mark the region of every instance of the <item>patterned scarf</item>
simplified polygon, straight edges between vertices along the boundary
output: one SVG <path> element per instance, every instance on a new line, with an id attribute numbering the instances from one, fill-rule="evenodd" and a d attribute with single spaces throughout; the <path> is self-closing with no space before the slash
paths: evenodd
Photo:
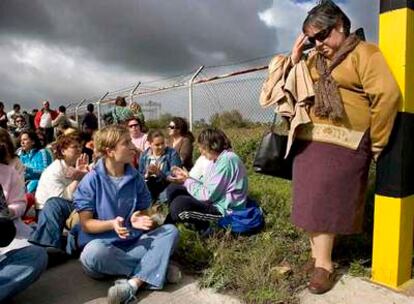
<path id="1" fill-rule="evenodd" d="M 320 77 L 318 81 L 314 85 L 315 96 L 314 107 L 315 116 L 322 118 L 328 118 L 333 121 L 338 121 L 342 119 L 345 113 L 342 99 L 339 92 L 338 86 L 331 74 L 332 72 L 347 56 L 359 44 L 360 40 L 354 33 L 347 37 L 343 44 L 335 54 L 329 67 L 328 68 L 326 60 L 320 52 L 316 56 L 316 68 Z"/>

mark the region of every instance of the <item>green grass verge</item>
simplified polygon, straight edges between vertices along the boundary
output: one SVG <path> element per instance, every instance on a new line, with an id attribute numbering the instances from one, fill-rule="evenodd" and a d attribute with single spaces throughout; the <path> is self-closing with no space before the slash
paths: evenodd
<path id="1" fill-rule="evenodd" d="M 249 170 L 249 194 L 259 201 L 266 215 L 266 226 L 263 232 L 253 236 L 245 237 L 236 237 L 225 231 L 220 230 L 215 234 L 207 239 L 202 239 L 194 232 L 180 225 L 181 238 L 177 254 L 183 265 L 187 265 L 191 271 L 200 274 L 200 283 L 202 287 L 209 287 L 234 294 L 247 303 L 263 304 L 268 303 L 298 303 L 297 295 L 298 291 L 304 288 L 306 283 L 306 279 L 299 270 L 309 257 L 309 247 L 306 235 L 292 225 L 290 221 L 291 199 L 291 182 L 280 179 L 259 175 Z M 370 258 L 371 252 L 372 200 L 373 194 L 371 190 L 369 198 L 364 235 L 338 238 L 333 257 L 343 266 L 347 266 L 351 264 L 350 273 L 354 275 L 366 276 L 368 270 L 361 261 L 365 261 Z M 232 140 L 234 150 L 242 159 L 249 169 L 251 166 L 256 146 L 263 132 L 263 128 L 252 128 L 250 129 L 231 129 L 225 130 Z M 285 266 L 288 271 L 281 271 L 279 266 Z"/>

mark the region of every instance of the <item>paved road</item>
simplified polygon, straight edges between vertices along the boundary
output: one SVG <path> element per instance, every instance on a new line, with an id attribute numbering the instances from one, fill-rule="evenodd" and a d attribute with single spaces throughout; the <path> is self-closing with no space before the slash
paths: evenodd
<path id="1" fill-rule="evenodd" d="M 98 281 L 91 279 L 82 273 L 82 270 L 79 262 L 75 260 L 71 260 L 61 265 L 53 267 L 47 270 L 38 281 L 13 300 L 12 304 L 78 304 L 82 303 L 93 304 L 102 304 L 106 303 L 106 296 L 107 290 L 112 284 L 112 280 L 104 281 Z M 180 284 L 172 285 L 167 285 L 164 291 L 151 292 L 147 291 L 138 292 L 139 303 L 146 304 L 179 304 L 241 304 L 238 300 L 231 297 L 214 293 L 212 290 L 206 289 L 200 290 L 194 278 L 189 276 L 185 276 Z"/>

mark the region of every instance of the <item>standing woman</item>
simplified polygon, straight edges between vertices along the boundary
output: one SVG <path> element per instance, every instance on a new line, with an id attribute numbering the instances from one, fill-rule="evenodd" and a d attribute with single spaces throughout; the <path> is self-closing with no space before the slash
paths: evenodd
<path id="1" fill-rule="evenodd" d="M 21 133 L 20 137 L 20 141 L 21 147 L 18 151 L 18 156 L 23 164 L 25 168 L 25 172 L 26 190 L 29 193 L 35 193 L 41 173 L 52 163 L 52 158 L 50 154 L 44 148 L 43 150 L 39 139 L 35 132 L 31 131 L 26 131 Z"/>
<path id="2" fill-rule="evenodd" d="M 187 122 L 184 118 L 178 117 L 173 117 L 167 128 L 170 139 L 169 146 L 175 149 L 179 154 L 184 167 L 189 171 L 193 167 L 193 162 L 192 158 L 194 137 L 193 134 L 189 131 Z"/>
<path id="3" fill-rule="evenodd" d="M 307 264 L 311 276 L 308 288 L 313 293 L 320 294 L 328 291 L 334 286 L 334 270 L 331 257 L 335 236 L 339 234 L 352 234 L 361 232 L 369 167 L 372 157 L 376 160 L 387 143 L 394 121 L 401 96 L 398 86 L 391 73 L 383 56 L 377 46 L 360 40 L 354 33 L 350 33 L 351 22 L 339 7 L 329 0 L 323 0 L 309 12 L 303 24 L 303 32 L 294 43 L 291 58 L 283 58 L 293 73 L 296 66 L 305 67 L 312 81 L 315 96 L 304 101 L 310 121 L 295 130 L 295 157 L 293 167 L 293 202 L 292 219 L 294 224 L 307 232 L 310 239 L 312 258 Z M 283 64 L 270 69 L 269 77 L 263 88 L 261 103 L 271 81 L 281 74 Z M 315 47 L 304 61 L 302 52 L 307 42 L 314 43 Z M 274 83 L 272 90 L 277 90 L 279 83 Z M 277 106 L 280 110 L 283 99 Z"/>

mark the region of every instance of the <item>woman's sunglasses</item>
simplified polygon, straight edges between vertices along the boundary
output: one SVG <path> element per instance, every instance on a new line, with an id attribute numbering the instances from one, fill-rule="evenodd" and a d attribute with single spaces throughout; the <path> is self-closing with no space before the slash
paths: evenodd
<path id="1" fill-rule="evenodd" d="M 170 129 L 173 130 L 177 128 L 174 126 L 173 126 L 170 125 L 166 127 Z"/>
<path id="2" fill-rule="evenodd" d="M 139 124 L 132 124 L 127 126 L 130 128 L 139 127 Z"/>
<path id="3" fill-rule="evenodd" d="M 313 36 L 308 36 L 308 40 L 310 44 L 315 45 L 316 45 L 316 41 L 322 42 L 327 39 L 330 35 L 333 29 L 333 27 L 329 27 L 325 29 L 320 31 Z"/>

